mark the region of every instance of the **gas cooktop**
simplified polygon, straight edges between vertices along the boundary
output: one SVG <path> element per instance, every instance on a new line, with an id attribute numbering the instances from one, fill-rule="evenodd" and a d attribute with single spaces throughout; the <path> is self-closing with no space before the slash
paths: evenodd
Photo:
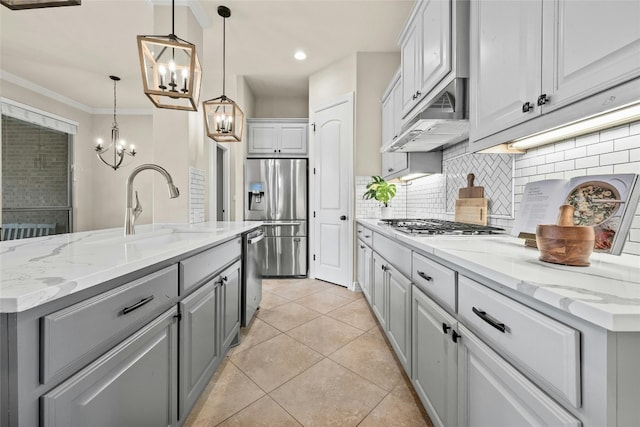
<path id="1" fill-rule="evenodd" d="M 395 229 L 409 234 L 430 235 L 489 235 L 502 234 L 506 230 L 495 227 L 463 223 L 438 219 L 383 219 L 379 222 L 390 226 Z"/>

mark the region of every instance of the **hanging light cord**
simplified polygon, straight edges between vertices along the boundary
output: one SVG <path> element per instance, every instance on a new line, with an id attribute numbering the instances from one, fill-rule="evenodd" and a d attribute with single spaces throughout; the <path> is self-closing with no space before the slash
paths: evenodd
<path id="1" fill-rule="evenodd" d="M 225 77 L 226 65 L 226 18 L 224 18 L 223 21 L 223 91 L 222 95 L 224 99 L 225 96 L 225 83 L 226 75 Z"/>
<path id="2" fill-rule="evenodd" d="M 117 127 L 116 108 L 116 86 L 117 82 L 118 81 L 114 80 L 114 105 L 113 122 L 113 126 Z"/>
<path id="3" fill-rule="evenodd" d="M 172 35 L 175 35 L 175 0 L 172 0 Z"/>

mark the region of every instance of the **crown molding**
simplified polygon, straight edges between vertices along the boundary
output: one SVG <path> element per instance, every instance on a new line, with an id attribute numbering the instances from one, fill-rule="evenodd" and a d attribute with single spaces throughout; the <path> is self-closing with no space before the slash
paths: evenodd
<path id="1" fill-rule="evenodd" d="M 96 115 L 109 115 L 113 114 L 113 110 L 109 108 L 94 108 L 76 101 L 63 95 L 29 81 L 13 74 L 0 69 L 0 79 L 37 93 L 53 100 L 72 107 L 89 114 Z M 117 110 L 118 115 L 153 115 L 153 108 L 122 108 Z"/>
<path id="2" fill-rule="evenodd" d="M 56 92 L 13 74 L 0 69 L 0 80 L 3 80 L 32 91 L 74 108 L 90 114 L 93 114 L 92 108 Z"/>

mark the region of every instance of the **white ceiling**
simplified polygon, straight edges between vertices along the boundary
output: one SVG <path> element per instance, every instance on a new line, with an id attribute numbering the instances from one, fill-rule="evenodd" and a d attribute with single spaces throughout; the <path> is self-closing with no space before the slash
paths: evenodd
<path id="1" fill-rule="evenodd" d="M 212 69 L 203 66 L 203 79 L 211 88 L 221 84 L 222 63 L 221 58 L 222 18 L 217 15 L 217 6 L 224 5 L 231 9 L 232 15 L 226 22 L 227 54 L 227 74 L 244 75 L 256 96 L 299 96 L 308 94 L 308 76 L 353 52 L 383 52 L 398 51 L 397 38 L 413 4 L 413 0 L 290 0 L 280 1 L 258 0 L 176 0 L 176 6 L 189 5 L 204 29 L 203 46 L 198 46 L 200 59 Z M 0 6 L 0 68 L 5 79 L 25 85 L 35 85 L 62 95 L 92 111 L 108 111 L 113 105 L 111 74 L 123 78 L 118 84 L 118 109 L 148 109 L 152 105 L 143 94 L 135 36 L 142 34 L 158 34 L 153 28 L 153 4 L 170 4 L 169 0 L 83 0 L 80 6 L 14 11 Z M 304 61 L 296 61 L 292 55 L 299 49 L 304 49 L 309 57 Z M 182 31 L 177 24 L 175 31 L 179 37 L 189 40 Z"/>

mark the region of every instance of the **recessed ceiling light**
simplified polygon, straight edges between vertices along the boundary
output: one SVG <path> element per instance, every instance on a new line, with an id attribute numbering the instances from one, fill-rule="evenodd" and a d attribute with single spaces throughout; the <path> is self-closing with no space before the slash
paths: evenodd
<path id="1" fill-rule="evenodd" d="M 301 51 L 296 51 L 294 55 L 294 58 L 298 60 L 302 60 L 306 59 L 307 56 L 305 52 Z"/>

